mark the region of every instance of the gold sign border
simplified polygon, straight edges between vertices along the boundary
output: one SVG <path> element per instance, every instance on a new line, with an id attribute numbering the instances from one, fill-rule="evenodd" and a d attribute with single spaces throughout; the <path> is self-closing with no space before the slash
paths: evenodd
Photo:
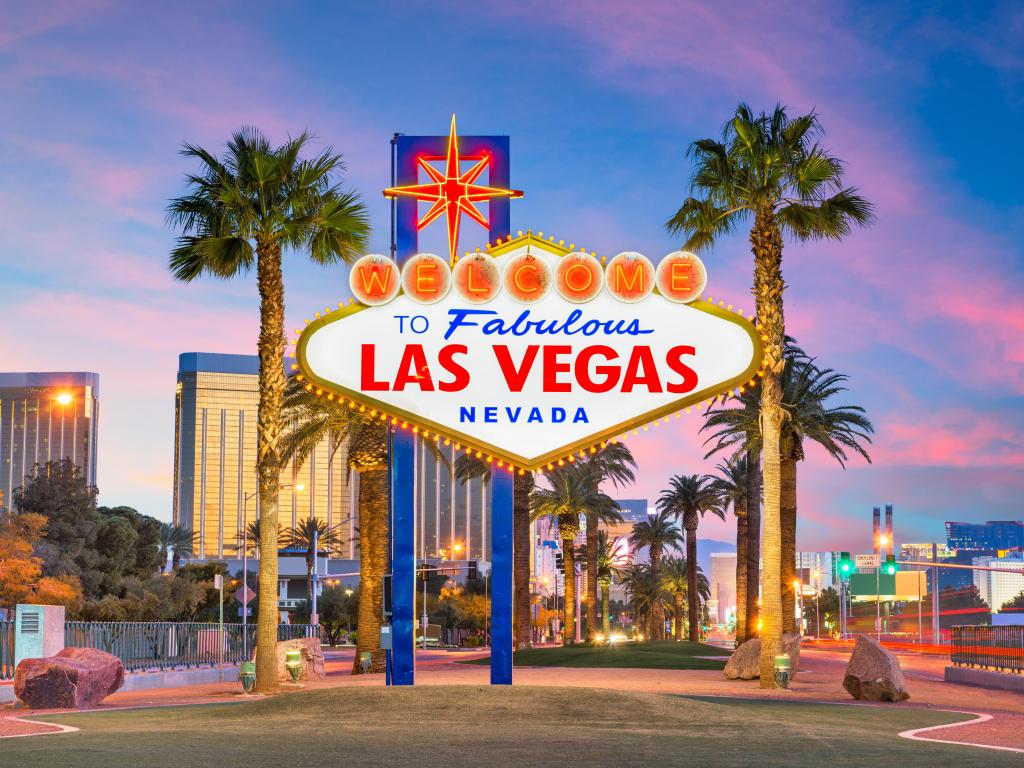
<path id="1" fill-rule="evenodd" d="M 689 394 L 677 400 L 532 459 L 528 459 L 460 432 L 359 392 L 322 379 L 311 371 L 306 359 L 306 345 L 313 334 L 329 324 L 343 320 L 369 307 L 359 304 L 353 304 L 331 312 L 307 324 L 296 343 L 296 357 L 300 371 L 310 383 L 320 389 L 410 424 L 460 443 L 468 449 L 531 471 L 540 470 L 581 451 L 610 440 L 690 406 L 710 399 L 753 381 L 760 371 L 763 354 L 762 340 L 751 320 L 703 299 L 698 299 L 688 306 L 737 325 L 745 330 L 752 341 L 754 353 L 750 364 L 743 373 L 723 383 Z"/>

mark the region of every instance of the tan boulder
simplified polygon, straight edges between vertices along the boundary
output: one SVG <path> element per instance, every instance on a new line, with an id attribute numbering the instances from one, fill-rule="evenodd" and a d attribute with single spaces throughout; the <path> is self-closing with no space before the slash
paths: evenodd
<path id="1" fill-rule="evenodd" d="M 760 638 L 753 638 L 741 644 L 730 657 L 724 670 L 725 677 L 731 680 L 738 679 L 747 680 L 760 678 L 760 658 L 761 642 Z M 800 656 L 800 635 L 786 634 L 783 637 L 783 652 L 787 654 L 790 659 L 791 679 L 797 674 Z"/>
<path id="2" fill-rule="evenodd" d="M 326 677 L 324 656 L 319 638 L 300 638 L 291 640 L 279 641 L 276 645 L 276 650 L 278 677 L 279 681 L 291 681 L 292 679 L 286 665 L 286 656 L 289 651 L 297 650 L 301 651 L 303 665 L 298 680 L 321 679 Z"/>
<path id="3" fill-rule="evenodd" d="M 899 702 L 910 698 L 897 656 L 878 643 L 876 639 L 858 634 L 842 685 L 855 699 L 870 701 L 888 701 Z"/>
<path id="4" fill-rule="evenodd" d="M 118 690 L 124 684 L 124 667 L 119 657 L 91 648 L 64 648 L 56 656 L 22 660 L 16 669 L 13 683 L 15 696 L 32 709 L 86 709 L 95 707 L 105 698 Z"/>

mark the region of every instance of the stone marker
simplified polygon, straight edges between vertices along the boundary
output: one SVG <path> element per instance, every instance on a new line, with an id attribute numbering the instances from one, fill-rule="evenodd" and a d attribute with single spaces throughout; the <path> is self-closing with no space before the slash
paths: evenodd
<path id="1" fill-rule="evenodd" d="M 843 686 L 855 699 L 871 701 L 887 701 L 900 702 L 910 698 L 897 656 L 878 643 L 875 639 L 859 634 L 843 680 Z"/>
<path id="2" fill-rule="evenodd" d="M 292 678 L 285 664 L 287 652 L 295 650 L 301 651 L 303 665 L 298 680 L 320 679 L 326 677 L 323 652 L 319 638 L 300 638 L 291 640 L 279 641 L 276 645 L 276 649 L 278 676 L 279 681 L 291 682 Z"/>
<path id="3" fill-rule="evenodd" d="M 726 664 L 724 674 L 726 678 L 731 680 L 740 679 L 744 680 L 759 679 L 760 675 L 760 655 L 761 643 L 760 638 L 753 638 L 741 644 L 732 654 Z M 795 676 L 798 670 L 800 654 L 800 636 L 788 633 L 783 635 L 783 650 L 790 658 L 791 679 Z"/>
<path id="4" fill-rule="evenodd" d="M 55 656 L 24 660 L 19 663 L 14 676 L 14 694 L 31 709 L 83 709 L 95 707 L 105 698 L 118 690 L 124 684 L 124 668 L 120 659 L 105 652 L 89 648 L 65 648 Z"/>

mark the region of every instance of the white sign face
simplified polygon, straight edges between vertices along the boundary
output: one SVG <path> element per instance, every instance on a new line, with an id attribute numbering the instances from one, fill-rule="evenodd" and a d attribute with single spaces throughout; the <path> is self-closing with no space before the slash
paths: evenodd
<path id="1" fill-rule="evenodd" d="M 880 555 L 876 554 L 859 554 L 855 556 L 855 565 L 858 569 L 865 568 L 879 568 L 881 560 Z"/>
<path id="2" fill-rule="evenodd" d="M 604 291 L 586 303 L 569 302 L 555 291 L 532 303 L 522 303 L 505 291 L 485 303 L 470 303 L 453 290 L 436 303 L 423 304 L 402 293 L 387 304 L 365 308 L 358 306 L 332 312 L 307 326 L 296 348 L 300 366 L 312 386 L 459 442 L 463 446 L 527 469 L 537 468 L 750 381 L 760 367 L 760 341 L 750 320 L 703 302 L 677 304 L 656 293 L 637 303 L 624 302 Z M 525 252 L 525 248 L 510 250 L 495 259 L 499 267 Z M 535 245 L 532 254 L 557 266 L 559 255 L 539 252 Z"/>

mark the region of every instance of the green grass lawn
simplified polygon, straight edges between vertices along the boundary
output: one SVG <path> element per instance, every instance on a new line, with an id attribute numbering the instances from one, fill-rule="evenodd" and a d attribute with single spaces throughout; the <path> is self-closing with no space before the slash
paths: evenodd
<path id="1" fill-rule="evenodd" d="M 425 686 L 413 688 L 353 687 L 294 693 L 258 702 L 67 715 L 43 718 L 77 726 L 82 732 L 6 740 L 0 743 L 0 765 L 22 768 L 64 766 L 79 768 L 136 768 L 234 766 L 249 768 L 296 768 L 332 766 L 530 766 L 560 768 L 571 766 L 784 766 L 794 768 L 828 765 L 915 768 L 954 765 L 958 768 L 1020 766 L 1019 756 L 978 749 L 913 742 L 896 737 L 904 729 L 957 721 L 958 715 L 890 706 L 881 708 L 687 697 L 578 688 Z"/>
<path id="2" fill-rule="evenodd" d="M 573 646 L 529 649 L 517 651 L 513 654 L 513 665 L 544 667 L 549 666 L 570 667 L 722 670 L 731 652 L 715 646 L 688 642 L 676 642 L 670 640 L 638 643 L 624 643 L 614 646 L 594 646 L 582 644 Z M 491 660 L 487 657 L 463 663 L 489 664 Z M 721 657 L 721 660 L 701 658 L 707 656 Z"/>

